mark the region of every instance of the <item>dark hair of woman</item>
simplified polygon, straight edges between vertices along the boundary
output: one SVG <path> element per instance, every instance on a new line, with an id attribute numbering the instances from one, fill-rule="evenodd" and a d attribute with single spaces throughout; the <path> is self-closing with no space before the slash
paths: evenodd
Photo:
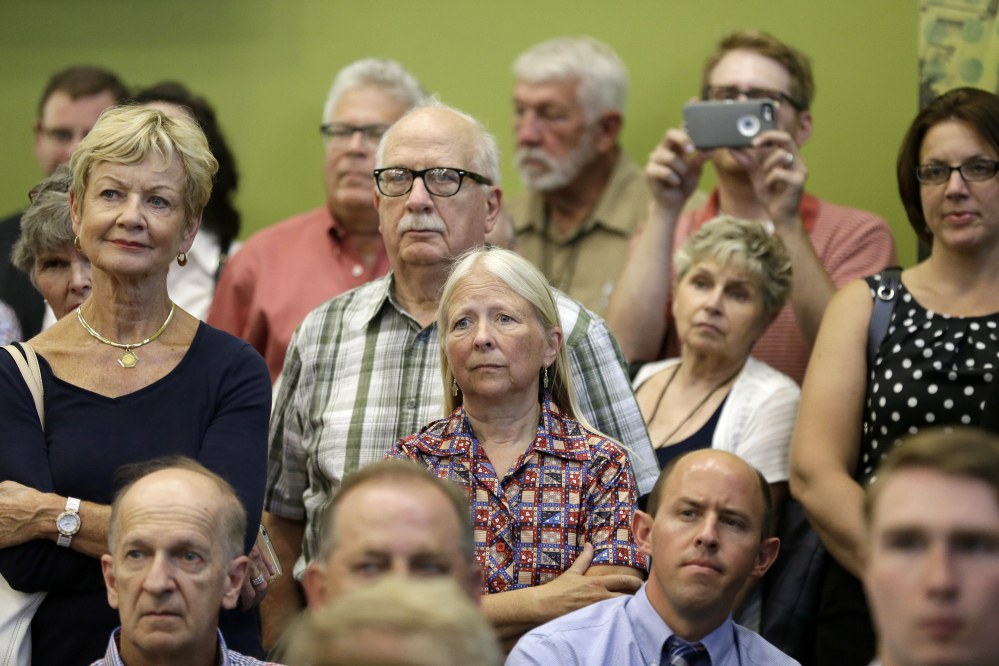
<path id="1" fill-rule="evenodd" d="M 232 199 L 238 185 L 238 176 L 235 159 L 226 142 L 217 121 L 214 110 L 205 98 L 193 94 L 180 82 L 164 81 L 144 89 L 130 99 L 130 103 L 142 105 L 153 102 L 164 102 L 178 105 L 187 109 L 198 123 L 205 135 L 210 149 L 218 163 L 219 167 L 214 179 L 211 197 L 203 212 L 202 228 L 212 231 L 218 235 L 222 253 L 226 254 L 231 243 L 240 232 L 240 212 L 233 206 Z"/>
<path id="2" fill-rule="evenodd" d="M 999 153 L 999 96 L 977 88 L 964 87 L 952 90 L 936 98 L 919 113 L 913 121 L 902 143 L 897 160 L 897 177 L 900 196 L 912 227 L 919 238 L 926 243 L 932 243 L 932 237 L 923 214 L 920 185 L 916 177 L 916 169 L 919 165 L 919 156 L 923 140 L 930 129 L 937 124 L 948 121 L 958 121 L 970 125 L 986 143 Z"/>

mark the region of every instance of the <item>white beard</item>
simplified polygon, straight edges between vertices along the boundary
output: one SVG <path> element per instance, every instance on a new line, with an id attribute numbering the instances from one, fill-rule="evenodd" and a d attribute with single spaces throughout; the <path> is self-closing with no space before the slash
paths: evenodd
<path id="1" fill-rule="evenodd" d="M 597 153 L 592 133 L 588 130 L 583 135 L 578 144 L 562 159 L 554 158 L 541 148 L 522 147 L 516 150 L 516 159 L 517 167 L 522 180 L 528 188 L 534 191 L 545 192 L 561 189 L 573 181 L 583 167 L 591 161 Z M 540 162 L 548 169 L 538 175 L 533 168 L 524 165 L 527 160 Z"/>

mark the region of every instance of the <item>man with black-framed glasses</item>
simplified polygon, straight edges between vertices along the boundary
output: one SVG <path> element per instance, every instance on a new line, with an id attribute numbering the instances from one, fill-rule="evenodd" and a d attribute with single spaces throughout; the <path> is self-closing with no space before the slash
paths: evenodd
<path id="1" fill-rule="evenodd" d="M 323 169 L 326 192 L 326 205 L 277 223 L 251 236 L 229 260 L 217 286 L 207 323 L 247 340 L 267 361 L 273 382 L 279 376 L 291 336 L 308 312 L 328 299 L 388 273 L 389 264 L 378 229 L 378 220 L 373 201 L 374 152 L 382 135 L 405 112 L 422 102 L 425 93 L 418 81 L 398 62 L 382 59 L 366 59 L 350 64 L 338 73 L 327 99 L 318 133 L 325 147 Z"/>
<path id="2" fill-rule="evenodd" d="M 706 221 L 721 213 L 763 222 L 784 241 L 792 260 L 794 283 L 790 301 L 752 350 L 753 355 L 801 383 L 825 308 L 837 287 L 896 263 L 894 241 L 886 221 L 876 215 L 822 201 L 804 190 L 808 172 L 800 151 L 812 134 L 811 104 L 815 88 L 808 56 L 762 31 L 737 31 L 723 38 L 707 60 L 702 74 L 702 100 L 768 99 L 777 103 L 777 129 L 760 135 L 757 147 L 741 150 L 696 151 L 683 129 L 671 129 L 650 157 L 646 171 L 655 201 L 611 300 L 606 318 L 630 361 L 649 360 L 678 355 L 679 346 L 670 316 L 673 252 Z M 714 164 L 719 184 L 703 209 L 684 212 L 684 206 L 698 186 L 702 167 L 710 159 Z"/>
<path id="3" fill-rule="evenodd" d="M 474 118 L 434 101 L 404 116 L 383 136 L 376 155 L 375 204 L 392 272 L 324 303 L 305 318 L 289 347 L 273 412 L 264 518 L 285 568 L 299 578 L 319 553 L 323 509 L 353 472 L 384 457 L 391 444 L 442 416 L 444 388 L 440 372 L 440 343 L 435 321 L 440 294 L 456 257 L 483 244 L 499 215 L 502 199 L 498 146 Z M 617 346 L 604 321 L 564 294 L 555 292 L 581 414 L 599 431 L 626 444 L 640 493 L 649 491 L 659 469 Z M 570 577 L 556 585 L 540 585 L 541 592 L 484 601 L 485 610 L 505 638 L 516 636 L 561 609 L 566 612 L 581 599 L 603 598 L 608 588 L 583 576 Z"/>

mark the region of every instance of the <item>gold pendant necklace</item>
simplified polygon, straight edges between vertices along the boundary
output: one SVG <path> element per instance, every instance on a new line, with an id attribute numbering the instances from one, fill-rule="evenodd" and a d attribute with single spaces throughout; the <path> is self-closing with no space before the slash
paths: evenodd
<path id="1" fill-rule="evenodd" d="M 77 308 L 77 315 L 80 322 L 87 332 L 102 343 L 124 350 L 118 362 L 123 368 L 128 369 L 134 368 L 137 364 L 139 360 L 137 356 L 132 350 L 145 345 L 153 341 L 163 333 L 170 323 L 174 314 L 177 305 L 171 301 L 171 310 L 165 322 L 152 336 L 138 343 L 126 344 L 114 342 L 98 334 L 85 320 L 82 314 L 82 308 Z"/>

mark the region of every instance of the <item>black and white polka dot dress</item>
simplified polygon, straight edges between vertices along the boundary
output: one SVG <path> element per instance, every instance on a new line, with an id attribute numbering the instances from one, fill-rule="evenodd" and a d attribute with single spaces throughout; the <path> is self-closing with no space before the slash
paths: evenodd
<path id="1" fill-rule="evenodd" d="M 856 475 L 862 485 L 873 482 L 878 466 L 889 450 L 903 437 L 928 427 L 954 425 L 978 425 L 981 420 L 985 399 L 999 359 L 999 313 L 978 317 L 953 317 L 927 310 L 916 301 L 901 282 L 898 298 L 888 331 L 869 377 L 864 429 Z M 880 275 L 867 278 L 873 299 L 880 280 Z"/>

